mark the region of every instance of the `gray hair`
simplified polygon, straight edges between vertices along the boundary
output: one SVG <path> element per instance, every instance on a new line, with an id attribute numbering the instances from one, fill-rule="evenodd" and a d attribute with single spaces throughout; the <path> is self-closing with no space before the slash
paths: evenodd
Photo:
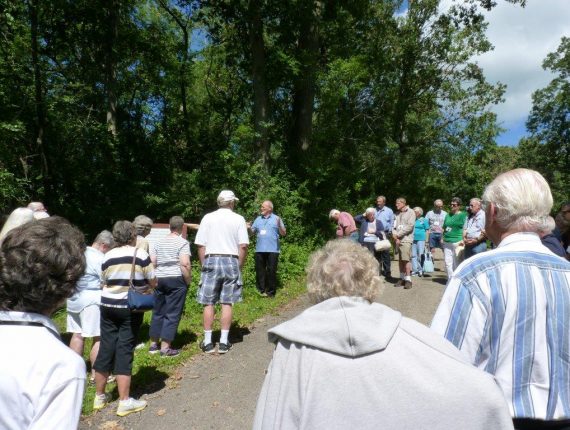
<path id="1" fill-rule="evenodd" d="M 94 243 L 97 243 L 108 246 L 110 248 L 114 247 L 114 241 L 113 236 L 111 232 L 107 230 L 102 230 L 97 236 L 94 241 Z"/>
<path id="2" fill-rule="evenodd" d="M 549 185 L 542 175 L 533 170 L 520 168 L 509 171 L 498 176 L 487 186 L 483 195 L 483 200 L 486 204 L 491 203 L 496 207 L 496 220 L 499 227 L 506 231 L 526 231 L 537 232 L 539 227 L 544 224 L 544 220 L 549 214 L 553 204 L 553 200 Z"/>
<path id="3" fill-rule="evenodd" d="M 441 202 L 442 206 L 443 204 L 443 200 L 441 199 L 438 199 L 434 200 L 433 204 L 434 206 L 439 202 Z"/>
<path id="4" fill-rule="evenodd" d="M 413 210 L 414 212 L 418 212 L 420 217 L 421 215 L 422 217 L 423 213 L 424 213 L 422 208 L 420 207 L 414 207 Z"/>
<path id="5" fill-rule="evenodd" d="M 333 219 L 333 217 L 340 214 L 340 211 L 336 209 L 332 209 L 329 213 L 329 219 Z"/>
<path id="6" fill-rule="evenodd" d="M 375 208 L 371 207 L 370 207 L 366 209 L 365 212 L 366 215 L 370 213 L 374 213 L 372 214 L 376 215 L 376 211 L 377 212 Z"/>
<path id="7" fill-rule="evenodd" d="M 133 224 L 135 228 L 137 235 L 145 236 L 149 233 L 152 227 L 153 221 L 148 216 L 144 215 L 139 215 L 134 219 Z"/>
<path id="8" fill-rule="evenodd" d="M 311 255 L 307 269 L 307 286 L 309 296 L 313 302 L 318 303 L 333 297 L 346 296 L 354 296 L 361 297 L 373 303 L 381 292 L 383 284 L 379 274 L 379 266 L 377 261 L 367 249 L 348 239 L 342 239 L 328 242 L 325 246 Z"/>
<path id="9" fill-rule="evenodd" d="M 182 231 L 184 224 L 184 219 L 180 216 L 174 216 L 170 218 L 169 222 L 169 226 L 171 231 L 180 232 Z"/>
<path id="10" fill-rule="evenodd" d="M 135 226 L 130 222 L 125 220 L 121 220 L 116 222 L 113 227 L 113 232 L 112 232 L 114 240 L 117 246 L 121 246 L 128 245 L 132 243 L 136 237 Z"/>
<path id="11" fill-rule="evenodd" d="M 267 203 L 270 209 L 273 210 L 273 206 L 274 208 L 272 201 L 268 200 L 266 200 L 262 203 Z"/>

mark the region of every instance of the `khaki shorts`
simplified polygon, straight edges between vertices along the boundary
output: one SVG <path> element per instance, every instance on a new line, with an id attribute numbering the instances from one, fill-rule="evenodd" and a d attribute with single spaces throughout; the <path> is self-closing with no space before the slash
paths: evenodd
<path id="1" fill-rule="evenodd" d="M 399 246 L 398 248 L 397 246 L 397 253 L 399 257 L 399 261 L 411 261 L 412 246 L 412 242 L 401 242 Z"/>

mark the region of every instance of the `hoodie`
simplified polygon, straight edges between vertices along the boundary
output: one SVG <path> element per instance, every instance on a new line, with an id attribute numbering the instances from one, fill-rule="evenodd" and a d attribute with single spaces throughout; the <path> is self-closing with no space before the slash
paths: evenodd
<path id="1" fill-rule="evenodd" d="M 371 303 L 358 297 L 335 297 L 313 306 L 294 318 L 271 329 L 268 334 L 270 341 L 277 345 L 259 397 L 253 429 L 402 429 L 429 429 L 500 430 L 513 428 L 506 403 L 493 377 L 464 362 L 456 348 L 450 343 L 424 326 L 379 303 Z"/>

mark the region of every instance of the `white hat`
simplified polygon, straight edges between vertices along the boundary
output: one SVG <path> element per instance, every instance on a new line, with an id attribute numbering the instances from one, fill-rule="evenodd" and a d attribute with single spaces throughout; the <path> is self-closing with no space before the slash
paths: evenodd
<path id="1" fill-rule="evenodd" d="M 239 201 L 239 200 L 235 195 L 233 191 L 227 190 L 222 190 L 218 196 L 217 200 L 218 204 L 225 203 L 233 201 Z"/>

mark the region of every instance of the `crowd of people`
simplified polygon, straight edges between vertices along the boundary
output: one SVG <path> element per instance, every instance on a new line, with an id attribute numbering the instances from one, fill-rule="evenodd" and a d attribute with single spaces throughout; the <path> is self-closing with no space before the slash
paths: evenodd
<path id="1" fill-rule="evenodd" d="M 550 217 L 552 194 L 542 175 L 530 170 L 518 169 L 499 175 L 486 189 L 481 199 L 472 197 L 466 209 L 459 198 L 452 197 L 448 213 L 441 198 L 425 216 L 422 207 L 410 208 L 403 196 L 395 200 L 395 214 L 382 195 L 358 217 L 333 208 L 328 215 L 337 225 L 337 238 L 312 255 L 307 270 L 307 291 L 315 304 L 297 317 L 270 330 L 269 339 L 277 345 L 257 405 L 253 428 L 358 428 L 431 429 L 570 429 L 570 277 L 569 248 L 570 203 L 563 205 L 555 220 Z M 94 410 L 104 409 L 110 400 L 106 384 L 116 381 L 119 396 L 116 414 L 122 417 L 146 408 L 146 400 L 131 398 L 130 387 L 134 351 L 139 346 L 143 312 L 134 311 L 134 294 L 154 297 L 147 353 L 169 358 L 181 353 L 173 345 L 191 280 L 191 254 L 189 242 L 183 238 L 184 218 L 174 215 L 169 222 L 169 234 L 151 243 L 147 238 L 154 222 L 146 216 L 116 222 L 111 231 L 101 231 L 90 246 L 85 246 L 83 233 L 63 218 L 49 215 L 42 203 L 33 202 L 26 208 L 15 209 L 0 232 L 0 341 L 11 346 L 0 357 L 0 428 L 25 429 L 77 428 L 86 378 L 95 384 Z M 218 209 L 204 216 L 194 239 L 202 272 L 196 299 L 203 307 L 203 353 L 227 354 L 232 347 L 229 336 L 234 304 L 243 299 L 242 268 L 247 255 L 250 233 L 256 236 L 255 262 L 257 291 L 261 297 L 275 297 L 280 238 L 286 234 L 286 226 L 269 199 L 261 203 L 260 214 L 251 224 L 234 211 L 239 198 L 225 189 L 217 197 Z M 409 290 L 414 275 L 423 276 L 422 258 L 438 249 L 442 249 L 449 281 L 430 329 L 377 302 L 386 280 Z M 62 343 L 50 315 L 67 303 L 67 331 L 72 333 L 69 348 Z M 88 376 L 83 356 L 86 338 L 93 338 L 89 357 L 93 370 Z M 219 342 L 212 335 L 216 304 L 221 305 Z M 399 278 L 393 280 L 390 268 L 392 247 L 398 262 Z"/>
<path id="2" fill-rule="evenodd" d="M 381 195 L 376 198 L 376 207 L 368 207 L 363 214 L 354 216 L 347 212 L 333 209 L 329 212 L 329 219 L 337 224 L 336 238 L 348 238 L 366 247 L 379 263 L 379 274 L 384 276 L 385 280 L 405 289 L 412 289 L 412 276 L 424 277 L 423 261 L 432 259 L 432 255 L 438 248 L 443 252 L 446 275 L 450 278 L 461 262 L 487 250 L 489 239 L 485 231 L 486 218 L 481 199 L 476 197 L 470 199 L 468 206 L 463 207 L 460 197 L 451 197 L 449 211 L 444 210 L 444 203 L 442 199 L 436 199 L 424 218 L 424 210 L 420 207 L 409 208 L 404 197 L 397 198 L 395 202 L 396 213 L 386 205 L 386 197 Z M 555 254 L 570 260 L 570 202 L 562 206 L 555 220 L 549 215 L 543 218 L 537 229 L 543 244 Z M 399 265 L 399 279 L 394 279 L 391 274 L 390 261 L 392 248 Z M 391 247 L 380 248 L 380 242 L 391 241 Z"/>

